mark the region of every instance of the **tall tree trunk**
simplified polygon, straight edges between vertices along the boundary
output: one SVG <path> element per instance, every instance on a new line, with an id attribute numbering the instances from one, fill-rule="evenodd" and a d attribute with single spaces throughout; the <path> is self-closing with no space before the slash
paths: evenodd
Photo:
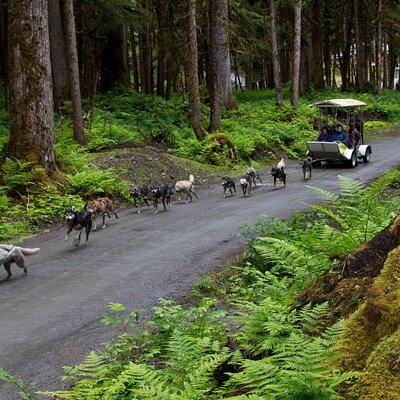
<path id="1" fill-rule="evenodd" d="M 9 155 L 18 159 L 23 159 L 43 167 L 50 175 L 57 170 L 54 149 L 54 132 L 52 85 L 49 37 L 47 0 L 9 0 L 9 24 L 8 28 L 9 52 L 10 114 L 10 139 L 8 149 Z"/>
<path id="2" fill-rule="evenodd" d="M 244 69 L 245 75 L 245 87 L 247 90 L 251 90 L 253 86 L 253 76 L 252 65 L 252 61 L 248 61 L 250 62 L 246 62 Z"/>
<path id="3" fill-rule="evenodd" d="M 198 70 L 198 47 L 197 42 L 196 9 L 196 0 L 188 0 L 188 46 L 189 50 L 188 69 L 188 76 L 187 80 L 191 113 L 191 124 L 196 136 L 199 140 L 203 140 L 205 136 L 205 131 L 202 125 L 201 118 L 201 106 L 199 93 Z"/>
<path id="4" fill-rule="evenodd" d="M 382 88 L 382 0 L 378 0 L 378 14 L 377 19 L 378 17 L 377 37 L 377 41 L 376 45 L 377 49 L 377 56 L 376 60 L 377 72 L 377 94 L 381 96 Z"/>
<path id="5" fill-rule="evenodd" d="M 322 15 L 321 0 L 313 0 L 312 4 L 313 8 L 311 28 L 311 39 L 313 60 L 313 84 L 316 89 L 322 89 L 325 87 L 324 76 L 323 62 L 322 41 L 322 23 L 321 25 Z"/>
<path id="6" fill-rule="evenodd" d="M 71 91 L 71 97 L 73 112 L 73 124 L 74 138 L 78 143 L 83 144 L 85 143 L 82 112 L 81 97 L 79 75 L 78 57 L 77 48 L 76 37 L 75 20 L 73 6 L 73 0 L 63 0 L 63 11 L 65 23 L 65 38 L 67 50 Z"/>
<path id="7" fill-rule="evenodd" d="M 276 106 L 282 106 L 283 102 L 281 84 L 281 71 L 279 57 L 277 36 L 276 23 L 276 17 L 275 0 L 270 0 L 270 29 L 272 53 L 273 70 L 274 78 L 275 102 Z"/>
<path id="8" fill-rule="evenodd" d="M 141 91 L 148 94 L 153 94 L 153 75 L 152 54 L 151 35 L 151 31 L 148 25 L 139 35 L 139 53 L 140 73 Z"/>
<path id="9" fill-rule="evenodd" d="M 139 91 L 140 84 L 139 79 L 138 61 L 137 56 L 137 46 L 135 34 L 133 30 L 131 30 L 130 40 L 131 50 L 132 63 L 133 79 L 133 83 L 135 91 Z"/>
<path id="10" fill-rule="evenodd" d="M 310 64 L 311 54 L 310 47 L 309 43 L 305 39 L 304 35 L 301 41 L 301 49 L 300 72 L 301 70 L 300 76 L 299 89 L 299 93 L 303 95 L 310 91 L 311 78 L 310 69 L 311 71 Z"/>
<path id="11" fill-rule="evenodd" d="M 232 93 L 231 82 L 230 52 L 229 47 L 228 22 L 228 0 L 209 0 L 209 35 L 210 57 L 211 68 L 216 73 L 211 77 L 214 81 L 213 85 L 216 86 L 220 100 L 221 106 L 231 109 L 235 108 L 236 106 Z"/>
<path id="12" fill-rule="evenodd" d="M 299 0 L 294 7 L 294 45 L 293 64 L 292 87 L 292 92 L 291 103 L 294 108 L 297 108 L 298 104 L 299 90 L 300 66 L 301 54 L 301 0 Z"/>
<path id="13" fill-rule="evenodd" d="M 395 87 L 394 88 L 395 77 L 395 73 L 397 62 L 397 55 L 395 38 L 394 37 L 390 35 L 388 39 L 388 53 L 389 51 L 388 58 L 389 58 L 388 65 L 388 85 L 389 89 L 393 90 Z"/>
<path id="14" fill-rule="evenodd" d="M 354 27 L 355 33 L 356 55 L 356 89 L 359 91 L 363 91 L 367 82 L 367 75 L 365 53 L 365 41 L 362 35 L 361 25 L 366 22 L 364 22 L 366 18 L 362 18 L 364 13 L 362 9 L 364 5 L 362 0 L 355 0 L 354 13 Z"/>
<path id="15" fill-rule="evenodd" d="M 388 89 L 388 66 L 387 47 L 387 36 L 386 31 L 383 36 L 383 87 L 386 89 Z"/>
<path id="16" fill-rule="evenodd" d="M 332 85 L 332 55 L 334 55 L 334 49 L 331 42 L 331 29 L 330 24 L 324 24 L 323 35 L 323 47 L 324 69 L 326 85 L 330 88 Z M 328 21 L 331 17 L 331 9 L 329 3 L 324 2 L 323 13 L 323 20 Z"/>
<path id="17" fill-rule="evenodd" d="M 166 73 L 165 62 L 165 53 L 163 49 L 159 47 L 157 57 L 157 85 L 156 92 L 158 96 L 165 98 L 165 77 Z"/>
<path id="18" fill-rule="evenodd" d="M 82 97 L 94 99 L 99 85 L 101 62 L 101 41 L 99 31 L 100 19 L 98 13 L 96 13 L 96 5 L 89 1 L 77 3 L 77 8 L 75 8 L 77 19 L 77 30 L 85 33 L 78 36 L 78 56 L 81 72 L 80 76 L 81 90 Z"/>
<path id="19" fill-rule="evenodd" d="M 48 0 L 49 25 L 50 49 L 52 71 L 53 85 L 53 97 L 55 110 L 59 110 L 66 100 L 70 99 L 70 83 L 63 29 L 63 24 L 59 0 Z"/>
<path id="20" fill-rule="evenodd" d="M 8 52 L 7 37 L 8 13 L 7 0 L 0 0 L 0 80 L 4 86 L 5 100 L 5 109 L 7 109 L 7 97 L 8 87 L 7 83 L 8 69 Z"/>
<path id="21" fill-rule="evenodd" d="M 343 17 L 342 30 L 342 56 L 340 65 L 340 69 L 342 81 L 342 91 L 346 91 L 350 90 L 350 77 L 351 55 L 350 53 L 351 49 L 351 39 L 352 25 L 354 9 L 354 3 L 353 1 L 349 4 L 346 5 L 350 7 L 350 12 L 346 12 L 345 16 Z"/>
<path id="22" fill-rule="evenodd" d="M 102 78 L 101 82 L 103 91 L 107 91 L 119 85 L 126 87 L 130 87 L 130 82 L 129 65 L 127 55 L 127 43 L 126 30 L 123 24 L 116 24 L 109 32 L 107 36 L 106 42 L 102 50 Z"/>

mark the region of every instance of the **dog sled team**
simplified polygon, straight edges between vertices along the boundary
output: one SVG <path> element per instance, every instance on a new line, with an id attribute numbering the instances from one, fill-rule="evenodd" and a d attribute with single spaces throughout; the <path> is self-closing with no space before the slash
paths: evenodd
<path id="1" fill-rule="evenodd" d="M 106 215 L 110 219 L 112 214 L 118 219 L 113 203 L 108 197 L 101 197 L 88 201 L 82 211 L 78 211 L 72 208 L 65 212 L 64 217 L 67 228 L 66 241 L 72 233 L 76 233 L 73 244 L 79 246 L 81 239 L 82 232 L 85 231 L 85 244 L 88 240 L 90 232 L 97 229 L 97 217 L 102 216 L 102 228 L 105 228 Z M 174 193 L 178 195 L 180 200 L 181 196 L 185 196 L 185 202 L 193 201 L 193 197 L 198 198 L 194 184 L 194 176 L 190 175 L 188 180 L 177 181 L 174 187 L 166 183 L 135 187 L 129 191 L 139 215 L 144 204 L 148 207 L 152 204 L 157 214 L 159 203 L 161 203 L 164 211 L 171 207 L 171 198 Z M 2 263 L 8 275 L 1 282 L 11 279 L 11 265 L 15 264 L 27 274 L 26 261 L 25 257 L 37 253 L 39 248 L 30 249 L 12 245 L 0 244 L 0 266 Z M 238 181 L 244 197 L 251 195 L 253 188 L 257 188 L 257 182 L 263 185 L 260 173 L 253 167 L 247 169 L 245 175 Z M 286 165 L 282 158 L 277 165 L 271 169 L 274 188 L 279 182 L 284 188 L 286 185 Z M 221 181 L 225 197 L 232 196 L 236 193 L 236 185 L 234 179 L 224 176 Z M 312 167 L 312 160 L 308 157 L 300 163 L 305 181 L 311 179 Z"/>

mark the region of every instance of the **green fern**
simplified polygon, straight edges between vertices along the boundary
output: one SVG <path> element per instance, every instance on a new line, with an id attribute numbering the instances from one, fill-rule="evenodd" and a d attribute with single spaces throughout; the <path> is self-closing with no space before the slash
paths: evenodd
<path id="1" fill-rule="evenodd" d="M 328 318 L 330 316 L 330 312 L 329 307 L 327 302 L 312 307 L 310 303 L 306 305 L 299 311 L 298 316 L 299 321 L 302 331 L 307 334 L 314 335 L 319 334 L 322 329 L 326 327 Z"/>
<path id="2" fill-rule="evenodd" d="M 21 399 L 26 400 L 34 400 L 34 395 L 30 394 L 27 389 L 25 385 L 20 381 L 2 369 L 0 367 L 0 380 L 2 380 L 18 388 Z"/>
<path id="3" fill-rule="evenodd" d="M 33 167 L 33 163 L 21 160 L 6 158 L 6 159 L 2 167 L 2 176 L 4 183 L 5 188 L 8 190 L 14 190 L 23 187 L 28 187 L 33 185 L 38 182 L 38 177 L 44 174 L 44 169 L 37 167 Z"/>

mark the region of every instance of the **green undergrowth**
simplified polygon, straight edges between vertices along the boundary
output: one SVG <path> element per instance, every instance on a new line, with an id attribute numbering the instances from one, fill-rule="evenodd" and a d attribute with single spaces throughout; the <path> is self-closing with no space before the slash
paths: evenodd
<path id="1" fill-rule="evenodd" d="M 346 323 L 340 320 L 333 323 L 327 303 L 297 308 L 294 297 L 312 280 L 340 262 L 342 256 L 354 250 L 386 226 L 399 209 L 400 170 L 393 170 L 367 187 L 346 178 L 340 178 L 340 196 L 320 190 L 321 198 L 329 201 L 298 214 L 286 221 L 276 219 L 260 222 L 256 225 L 244 227 L 242 233 L 247 239 L 249 248 L 242 260 L 226 267 L 219 273 L 203 277 L 197 284 L 185 305 L 164 299 L 154 308 L 151 319 L 141 319 L 140 310 L 127 310 L 123 304 L 109 303 L 110 313 L 101 320 L 104 325 L 120 329 L 120 335 L 114 340 L 106 344 L 104 349 L 91 352 L 81 365 L 65 368 L 65 378 L 68 382 L 67 389 L 45 394 L 49 397 L 74 400 L 172 399 L 187 400 L 237 399 L 322 400 L 339 399 L 341 388 L 362 378 L 362 374 L 351 369 L 344 372 L 335 366 L 340 354 L 339 344 Z"/>

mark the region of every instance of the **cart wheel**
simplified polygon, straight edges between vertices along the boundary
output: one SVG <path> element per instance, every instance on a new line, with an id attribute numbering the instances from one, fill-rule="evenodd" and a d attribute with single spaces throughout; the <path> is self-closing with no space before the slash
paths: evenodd
<path id="1" fill-rule="evenodd" d="M 354 150 L 351 156 L 351 158 L 348 162 L 349 167 L 353 169 L 357 166 L 357 158 L 356 153 Z"/>
<path id="2" fill-rule="evenodd" d="M 367 148 L 365 155 L 361 158 L 363 158 L 363 162 L 365 163 L 369 163 L 370 162 L 371 152 L 369 148 Z"/>

